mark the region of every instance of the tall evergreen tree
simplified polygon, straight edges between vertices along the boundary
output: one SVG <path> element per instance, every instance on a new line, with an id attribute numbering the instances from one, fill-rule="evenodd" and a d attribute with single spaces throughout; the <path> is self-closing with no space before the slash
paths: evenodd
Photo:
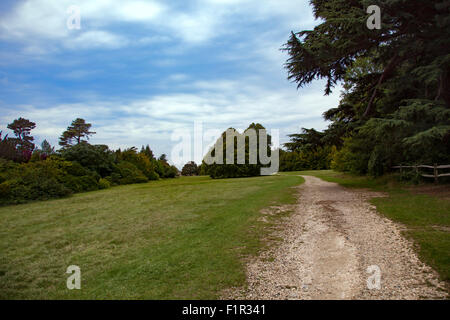
<path id="1" fill-rule="evenodd" d="M 90 123 L 86 123 L 84 119 L 78 118 L 71 122 L 71 124 L 63 134 L 61 135 L 59 144 L 64 147 L 67 147 L 74 144 L 78 144 L 82 142 L 87 142 L 90 136 L 96 133 L 96 132 L 89 131 L 92 125 Z"/>
<path id="2" fill-rule="evenodd" d="M 316 79 L 326 78 L 325 94 L 329 94 L 338 82 L 344 81 L 344 92 L 339 106 L 326 112 L 324 118 L 333 122 L 325 136 L 333 131 L 340 138 L 346 138 L 344 145 L 345 152 L 353 154 L 343 157 L 347 159 L 355 159 L 358 172 L 368 172 L 375 175 L 381 174 L 400 162 L 427 163 L 450 161 L 450 146 L 448 142 L 450 134 L 450 3 L 445 0 L 424 1 L 416 0 L 357 1 L 339 0 L 312 0 L 315 17 L 324 21 L 313 29 L 292 34 L 285 47 L 290 57 L 286 64 L 289 78 L 302 87 Z M 377 5 L 381 8 L 382 26 L 381 30 L 369 30 L 366 26 L 366 8 L 370 5 Z"/>
<path id="3" fill-rule="evenodd" d="M 47 155 L 47 156 L 52 154 L 55 153 L 55 148 L 51 146 L 49 142 L 45 139 L 44 140 L 41 144 L 41 151 Z"/>
<path id="4" fill-rule="evenodd" d="M 13 131 L 16 137 L 17 138 L 10 140 L 16 143 L 18 149 L 20 152 L 29 151 L 34 151 L 34 138 L 31 134 L 31 130 L 37 127 L 35 123 L 21 117 L 11 122 L 13 123 L 8 124 L 7 128 Z"/>
<path id="5" fill-rule="evenodd" d="M 145 148 L 144 147 L 143 145 L 140 152 L 144 154 L 151 160 L 155 160 L 155 158 L 152 150 L 151 150 L 149 145 L 147 144 Z"/>

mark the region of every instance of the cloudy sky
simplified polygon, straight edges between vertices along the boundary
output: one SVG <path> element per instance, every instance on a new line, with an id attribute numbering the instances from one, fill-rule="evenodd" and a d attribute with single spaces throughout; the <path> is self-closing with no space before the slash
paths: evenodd
<path id="1" fill-rule="evenodd" d="M 267 128 L 280 130 L 280 144 L 287 141 L 286 135 L 299 131 L 301 127 L 324 129 L 327 125 L 320 116 L 324 111 L 337 105 L 340 90 L 336 89 L 331 96 L 323 96 L 324 83 L 320 81 L 297 91 L 296 85 L 287 81 L 283 65 L 287 58 L 285 53 L 279 50 L 287 40 L 291 31 L 310 29 L 316 25 L 308 0 L 194 0 L 190 1 L 90 0 L 43 0 L 9 1 L 1 0 L 0 5 L 0 130 L 7 132 L 6 125 L 21 116 L 36 122 L 38 127 L 33 131 L 37 144 L 45 138 L 56 146 L 59 136 L 74 118 L 81 117 L 93 124 L 93 130 L 97 132 L 90 142 L 98 144 L 108 144 L 111 148 L 138 146 L 149 144 L 157 155 L 164 153 L 169 154 L 177 141 L 170 141 L 173 130 L 182 128 L 193 130 L 194 121 L 202 121 L 205 129 L 245 128 L 252 122 L 259 122 Z M 71 4 L 80 8 L 81 29 L 69 29 Z"/>

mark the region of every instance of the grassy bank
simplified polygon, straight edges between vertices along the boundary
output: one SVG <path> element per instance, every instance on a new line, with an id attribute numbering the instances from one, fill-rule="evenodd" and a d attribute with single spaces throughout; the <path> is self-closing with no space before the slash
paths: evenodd
<path id="1" fill-rule="evenodd" d="M 405 235 L 413 240 L 420 256 L 422 260 L 433 267 L 440 275 L 442 279 L 450 283 L 450 200 L 433 195 L 421 194 L 416 193 L 423 186 L 414 186 L 398 183 L 393 177 L 387 176 L 376 179 L 339 173 L 327 170 L 322 171 L 307 171 L 282 173 L 288 175 L 294 175 L 299 174 L 316 176 L 326 181 L 338 183 L 343 186 L 351 188 L 368 188 L 372 190 L 387 192 L 390 197 L 382 198 L 375 198 L 371 200 L 379 212 L 392 220 L 403 224 L 406 228 Z"/>
<path id="2" fill-rule="evenodd" d="M 257 219 L 261 208 L 279 203 L 291 203 L 295 201 L 292 187 L 304 181 L 298 176 L 271 176 L 240 179 L 213 180 L 207 177 L 186 177 L 137 185 L 121 186 L 106 190 L 77 194 L 70 198 L 0 208 L 0 298 L 45 299 L 49 298 L 76 299 L 132 298 L 141 299 L 214 299 L 225 287 L 241 285 L 245 282 L 245 271 L 241 256 L 256 253 L 262 246 L 263 225 Z M 67 290 L 66 285 L 66 269 L 70 264 L 81 267 L 81 290 Z"/>

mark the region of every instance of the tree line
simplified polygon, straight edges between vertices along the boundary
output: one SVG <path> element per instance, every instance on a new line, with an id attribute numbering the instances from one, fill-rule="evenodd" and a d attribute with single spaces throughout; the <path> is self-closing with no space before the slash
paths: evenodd
<path id="1" fill-rule="evenodd" d="M 141 183 L 162 178 L 174 178 L 179 174 L 176 167 L 169 164 L 165 154 L 156 159 L 149 145 L 144 146 L 139 150 L 133 147 L 122 150 L 112 150 L 106 145 L 92 145 L 87 140 L 96 133 L 91 130 L 91 124 L 80 118 L 75 119 L 67 129 L 62 134 L 59 140 L 60 150 L 56 150 L 45 139 L 40 147 L 36 147 L 31 132 L 36 126 L 35 122 L 20 117 L 6 127 L 14 132 L 15 137 L 2 136 L 0 131 L 0 204 L 22 203 L 33 200 L 41 200 L 62 197 L 78 192 L 89 191 L 108 188 L 112 186 L 136 183 Z"/>

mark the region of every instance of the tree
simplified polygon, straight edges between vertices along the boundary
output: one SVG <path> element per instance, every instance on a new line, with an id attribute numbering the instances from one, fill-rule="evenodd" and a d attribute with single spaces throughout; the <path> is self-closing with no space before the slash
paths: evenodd
<path id="1" fill-rule="evenodd" d="M 153 152 L 150 148 L 148 144 L 147 144 L 145 148 L 144 147 L 143 145 L 140 152 L 140 153 L 145 154 L 151 161 L 155 160 L 155 158 Z"/>
<path id="2" fill-rule="evenodd" d="M 167 158 L 166 154 L 163 154 L 157 159 L 162 162 L 167 163 Z"/>
<path id="3" fill-rule="evenodd" d="M 316 130 L 312 128 L 310 129 L 302 128 L 302 133 L 298 134 L 287 135 L 291 138 L 290 142 L 283 144 L 290 151 L 298 151 L 303 150 L 307 151 L 314 150 L 318 147 L 323 147 L 324 145 L 323 139 L 325 134 Z"/>
<path id="4" fill-rule="evenodd" d="M 17 150 L 15 146 L 15 144 L 12 140 L 8 138 L 8 135 L 2 138 L 2 131 L 0 131 L 0 158 L 7 159 L 7 160 L 20 161 L 21 159 L 20 155 Z"/>
<path id="5" fill-rule="evenodd" d="M 202 168 L 202 173 L 209 175 L 213 178 L 223 178 L 246 177 L 257 176 L 261 174 L 261 169 L 263 166 L 260 157 L 260 148 L 265 147 L 267 156 L 271 156 L 271 136 L 267 134 L 267 145 L 263 146 L 260 142 L 259 138 L 259 130 L 266 130 L 261 124 L 252 123 L 242 134 L 232 128 L 230 128 L 219 137 L 214 145 L 204 158 L 201 166 Z M 227 141 L 231 138 L 226 136 L 229 134 L 233 136 L 233 141 L 234 155 L 233 164 L 227 164 L 226 152 L 227 148 Z M 222 145 L 223 164 L 217 163 L 208 164 L 212 159 L 216 157 L 216 151 L 218 152 L 220 145 Z M 250 154 L 250 129 L 255 130 L 256 138 L 256 150 L 251 150 L 253 154 Z M 238 141 L 239 139 L 245 148 L 243 163 L 238 163 Z M 256 158 L 250 159 L 252 155 Z"/>
<path id="6" fill-rule="evenodd" d="M 290 56 L 286 64 L 289 79 L 294 81 L 301 87 L 319 78 L 327 78 L 325 94 L 329 94 L 336 83 L 344 79 L 348 69 L 354 64 L 357 58 L 371 58 L 382 66 L 382 71 L 373 79 L 371 93 L 363 116 L 371 115 L 373 104 L 382 84 L 395 75 L 397 70 L 406 65 L 412 74 L 420 74 L 430 90 L 434 92 L 436 100 L 443 99 L 450 108 L 450 56 L 447 51 L 450 46 L 450 7 L 447 0 L 424 1 L 418 0 L 395 0 L 383 1 L 365 0 L 359 1 L 337 0 L 326 1 L 320 0 L 312 0 L 313 10 L 316 18 L 325 21 L 311 30 L 293 33 L 284 48 Z M 370 5 L 379 5 L 383 14 L 383 22 L 381 30 L 370 30 L 364 27 L 367 17 L 365 9 Z"/>
<path id="7" fill-rule="evenodd" d="M 41 151 L 47 155 L 48 156 L 55 153 L 55 148 L 51 146 L 49 142 L 45 139 L 44 140 L 41 144 Z"/>
<path id="8" fill-rule="evenodd" d="M 190 161 L 183 166 L 181 173 L 181 175 L 186 176 L 194 176 L 199 174 L 199 169 L 197 165 L 194 161 Z"/>
<path id="9" fill-rule="evenodd" d="M 16 143 L 17 147 L 20 152 L 30 152 L 34 150 L 34 146 L 33 142 L 35 138 L 30 135 L 32 129 L 36 127 L 35 123 L 21 117 L 11 122 L 13 123 L 8 124 L 7 128 L 13 131 L 17 139 L 11 139 Z"/>
<path id="10" fill-rule="evenodd" d="M 312 30 L 293 33 L 284 48 L 290 56 L 286 64 L 289 79 L 297 83 L 299 89 L 316 79 L 327 78 L 325 94 L 329 94 L 338 82 L 344 81 L 344 92 L 338 106 L 325 112 L 324 117 L 332 122 L 321 142 L 343 148 L 337 154 L 336 160 L 340 166 L 355 172 L 379 175 L 390 170 L 391 166 L 400 163 L 447 163 L 450 159 L 450 146 L 448 142 L 450 131 L 450 57 L 448 50 L 450 43 L 450 8 L 448 1 L 392 0 L 381 1 L 311 0 L 316 18 L 323 21 Z M 382 13 L 382 30 L 370 30 L 364 26 L 367 18 L 366 7 L 374 4 L 380 6 Z M 342 161 L 347 161 L 351 165 L 344 165 Z"/>
<path id="11" fill-rule="evenodd" d="M 60 152 L 63 158 L 70 161 L 76 161 L 84 167 L 88 169 L 96 172 L 102 177 L 108 176 L 112 173 L 115 166 L 114 160 L 114 155 L 112 151 L 105 145 L 91 145 L 85 142 L 76 145 L 69 148 L 65 148 L 62 150 Z"/>
<path id="12" fill-rule="evenodd" d="M 96 133 L 89 131 L 91 127 L 91 123 L 86 123 L 84 119 L 78 118 L 71 122 L 71 126 L 67 127 L 67 130 L 63 132 L 62 137 L 61 135 L 59 144 L 64 147 L 70 146 L 74 144 L 79 144 L 83 142 L 87 142 L 90 136 Z"/>
<path id="13" fill-rule="evenodd" d="M 155 165 L 154 161 L 147 156 L 145 152 L 137 152 L 137 148 L 132 147 L 122 151 L 116 152 L 117 159 L 120 163 L 120 161 L 126 161 L 134 165 L 150 180 L 158 180 L 158 174 L 156 174 Z"/>

